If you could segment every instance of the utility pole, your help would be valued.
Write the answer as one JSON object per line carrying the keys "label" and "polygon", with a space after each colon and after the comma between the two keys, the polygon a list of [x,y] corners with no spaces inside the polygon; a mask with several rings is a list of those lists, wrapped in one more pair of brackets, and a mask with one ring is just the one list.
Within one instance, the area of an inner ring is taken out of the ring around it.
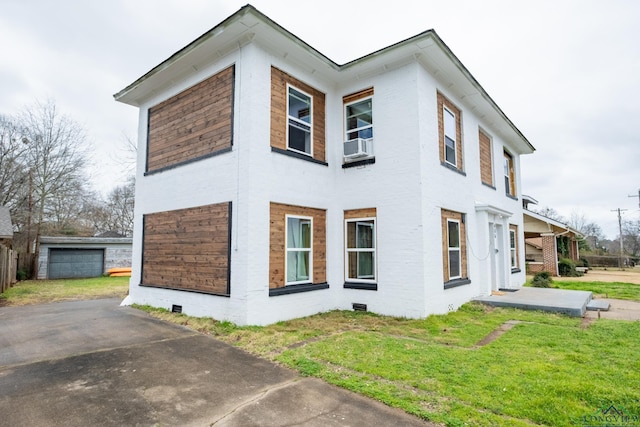
{"label": "utility pole", "polygon": [[628,209],[623,209],[617,208],[616,210],[612,210],[612,212],[616,212],[617,210],[619,227],[620,249],[619,268],[622,268],[624,265],[623,260],[624,252],[623,237],[622,230],[621,213],[622,211],[626,211]]}
{"label": "utility pole", "polygon": [[639,188],[638,193],[637,195],[630,195],[627,197],[638,197],[638,201],[639,207],[640,209],[640,190]]}

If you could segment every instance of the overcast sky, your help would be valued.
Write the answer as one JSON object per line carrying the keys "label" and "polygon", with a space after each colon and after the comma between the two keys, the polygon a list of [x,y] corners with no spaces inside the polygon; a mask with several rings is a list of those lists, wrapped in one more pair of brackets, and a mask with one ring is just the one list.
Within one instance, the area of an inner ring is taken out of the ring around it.
{"label": "overcast sky", "polygon": [[[640,0],[517,0],[422,1],[394,0],[325,0],[319,1],[255,0],[250,4],[333,60],[341,64],[433,28],[538,151],[522,158],[523,192],[568,218],[574,211],[599,224],[610,239],[617,235],[617,208],[627,209],[622,218],[630,220],[640,219],[639,198],[629,198],[640,189]],[[137,109],[114,101],[111,96],[242,7],[246,1],[182,0],[0,0],[0,114],[11,114],[36,100],[54,99],[59,109],[85,127],[95,152],[91,171],[93,186],[103,193],[126,179],[127,171],[122,159],[126,157],[125,138],[137,135]]]}

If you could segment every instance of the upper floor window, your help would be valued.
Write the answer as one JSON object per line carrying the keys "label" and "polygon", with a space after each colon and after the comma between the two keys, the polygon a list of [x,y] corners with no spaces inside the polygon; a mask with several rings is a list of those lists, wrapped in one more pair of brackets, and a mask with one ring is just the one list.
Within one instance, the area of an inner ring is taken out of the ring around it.
{"label": "upper floor window", "polygon": [[286,285],[306,283],[311,283],[312,261],[312,217],[300,217],[286,215],[286,256],[285,260],[286,264],[285,268],[286,274]]}
{"label": "upper floor window", "polygon": [[372,104],[372,98],[368,98],[345,106],[346,122],[346,140],[349,141],[357,138],[368,139],[373,137]]}
{"label": "upper floor window", "polygon": [[312,96],[305,93],[291,86],[288,86],[287,110],[288,114],[288,131],[287,148],[311,156],[312,152]]}
{"label": "upper floor window", "polygon": [[350,219],[346,221],[346,279],[352,281],[363,281],[372,282],[376,280],[375,218],[364,218],[362,219]]}
{"label": "upper floor window", "polygon": [[370,159],[374,156],[373,149],[373,119],[372,114],[373,92],[373,88],[369,88],[353,94],[343,96],[345,125],[345,136],[343,149],[343,153],[345,162],[353,162],[365,159]]}
{"label": "upper floor window", "polygon": [[504,151],[504,173],[505,191],[507,195],[514,197],[516,196],[515,177],[514,163],[513,156],[506,151]]}
{"label": "upper floor window", "polygon": [[454,166],[457,166],[456,151],[456,117],[454,113],[445,107],[443,113],[444,119],[445,157],[446,162]]}
{"label": "upper floor window", "polygon": [[462,128],[461,111],[441,93],[437,91],[437,104],[439,143],[439,151],[441,164],[464,174],[463,165]]}

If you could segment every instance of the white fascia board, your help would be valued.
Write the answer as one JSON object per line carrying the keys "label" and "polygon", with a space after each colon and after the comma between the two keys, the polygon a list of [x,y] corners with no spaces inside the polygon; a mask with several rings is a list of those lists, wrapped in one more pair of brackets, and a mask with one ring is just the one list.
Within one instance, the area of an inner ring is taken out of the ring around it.
{"label": "white fascia board", "polygon": [[576,235],[576,236],[583,237],[582,233],[556,220],[549,218],[537,213],[528,210],[524,210],[523,213],[525,217],[527,216],[535,220],[548,224],[552,226],[560,229],[561,231],[560,233],[570,232]]}
{"label": "white fascia board", "polygon": [[137,106],[156,92],[197,71],[199,63],[210,63],[218,58],[228,54],[246,44],[254,41],[284,59],[306,65],[302,68],[312,74],[318,73],[338,84],[353,79],[360,79],[383,73],[411,62],[419,62],[459,98],[462,102],[505,139],[517,154],[531,154],[535,149],[434,31],[429,30],[344,64],[339,65],[253,7],[247,5],[154,68],[114,96],[117,101]]}

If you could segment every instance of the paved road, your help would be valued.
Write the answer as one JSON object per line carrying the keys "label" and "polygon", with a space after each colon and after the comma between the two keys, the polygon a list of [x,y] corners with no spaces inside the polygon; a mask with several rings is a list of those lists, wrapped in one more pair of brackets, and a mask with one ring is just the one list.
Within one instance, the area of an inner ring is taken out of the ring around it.
{"label": "paved road", "polygon": [[0,308],[0,425],[15,426],[212,426],[372,426],[426,426],[430,424],[374,401],[310,378],[301,378],[294,372],[253,356],[214,339],[181,327],[160,321],[134,309],[118,306],[119,299],[68,302],[33,306]]}

